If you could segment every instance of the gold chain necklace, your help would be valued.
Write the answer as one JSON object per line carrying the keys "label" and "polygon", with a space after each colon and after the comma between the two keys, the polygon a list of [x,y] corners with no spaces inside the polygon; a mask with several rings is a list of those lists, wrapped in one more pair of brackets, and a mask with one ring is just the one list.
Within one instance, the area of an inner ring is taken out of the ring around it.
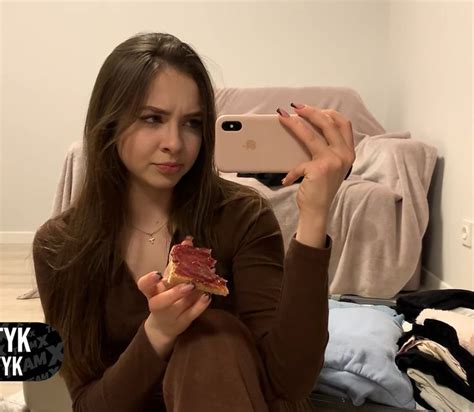
{"label": "gold chain necklace", "polygon": [[131,225],[131,227],[140,232],[147,235],[149,237],[148,241],[153,245],[156,239],[155,236],[158,232],[160,232],[167,223],[167,221],[165,221],[158,229],[153,232],[147,232],[142,230],[138,228],[133,225]]}

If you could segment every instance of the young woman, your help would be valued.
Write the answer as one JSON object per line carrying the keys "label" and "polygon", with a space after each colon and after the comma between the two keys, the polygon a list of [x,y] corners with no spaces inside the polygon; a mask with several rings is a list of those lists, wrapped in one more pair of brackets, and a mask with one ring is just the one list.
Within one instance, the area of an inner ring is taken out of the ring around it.
{"label": "young woman", "polygon": [[[215,111],[213,89],[208,73],[194,50],[170,34],[140,34],[123,42],[108,56],[100,71],[92,93],[84,131],[84,148],[87,160],[84,187],[70,210],[44,224],[36,234],[33,247],[35,270],[46,322],[55,327],[63,337],[65,357],[61,371],[71,394],[74,411],[207,411],[308,410],[307,398],[321,368],[328,337],[327,274],[331,243],[325,232],[330,204],[354,159],[351,123],[337,112],[293,103],[294,111],[310,125],[278,108],[281,123],[309,148],[314,159],[291,170],[283,181],[286,186],[305,176],[298,190],[299,224],[285,257],[280,227],[268,204],[255,192],[220,178],[213,164]],[[195,290],[192,284],[167,288],[162,281],[171,245],[181,242],[212,248],[218,274],[228,279],[229,297],[212,297]],[[324,139],[317,136],[316,129],[323,131]]]}

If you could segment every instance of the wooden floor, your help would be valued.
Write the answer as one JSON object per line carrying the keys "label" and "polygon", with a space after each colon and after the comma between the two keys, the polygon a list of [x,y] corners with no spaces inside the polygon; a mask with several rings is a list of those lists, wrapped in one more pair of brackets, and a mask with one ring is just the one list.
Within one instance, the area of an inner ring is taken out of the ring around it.
{"label": "wooden floor", "polygon": [[[31,252],[31,245],[27,244],[0,244],[0,322],[43,322],[43,315],[39,299],[18,300],[16,297],[35,287],[34,275]],[[0,396],[7,397],[22,390],[22,382],[0,382]]]}

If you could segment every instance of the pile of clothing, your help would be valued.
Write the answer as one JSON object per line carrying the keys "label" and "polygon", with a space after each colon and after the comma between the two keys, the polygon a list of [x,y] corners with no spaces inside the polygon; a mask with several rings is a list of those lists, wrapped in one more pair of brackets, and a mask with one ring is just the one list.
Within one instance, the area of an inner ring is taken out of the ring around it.
{"label": "pile of clothing", "polygon": [[400,337],[397,343],[399,349],[394,359],[399,369],[407,374],[411,381],[415,400],[420,405],[430,410],[443,411],[474,411],[474,292],[461,289],[446,289],[411,293],[397,297],[396,312],[404,315],[406,322],[412,323],[410,328]]}
{"label": "pile of clothing", "polygon": [[359,406],[369,401],[384,405],[405,409],[414,409],[416,405],[414,400],[412,386],[407,375],[398,369],[395,363],[395,357],[398,349],[397,342],[403,333],[402,324],[404,319],[404,315],[398,315],[394,309],[383,305],[366,305],[354,303],[342,302],[329,299],[329,340],[325,354],[324,366],[313,388],[314,392],[351,400],[354,405]]}

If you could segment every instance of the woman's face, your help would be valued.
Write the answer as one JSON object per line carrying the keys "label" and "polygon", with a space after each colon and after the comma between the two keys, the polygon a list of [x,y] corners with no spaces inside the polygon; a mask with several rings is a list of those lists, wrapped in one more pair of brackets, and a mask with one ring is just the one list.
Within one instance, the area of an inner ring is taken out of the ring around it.
{"label": "woman's face", "polygon": [[129,172],[132,183],[136,183],[158,189],[172,189],[178,182],[192,167],[198,155],[201,146],[202,136],[202,120],[198,87],[192,78],[171,68],[167,68],[157,73],[150,86],[149,94],[144,106],[140,109],[138,118],[118,139],[118,154]]}

